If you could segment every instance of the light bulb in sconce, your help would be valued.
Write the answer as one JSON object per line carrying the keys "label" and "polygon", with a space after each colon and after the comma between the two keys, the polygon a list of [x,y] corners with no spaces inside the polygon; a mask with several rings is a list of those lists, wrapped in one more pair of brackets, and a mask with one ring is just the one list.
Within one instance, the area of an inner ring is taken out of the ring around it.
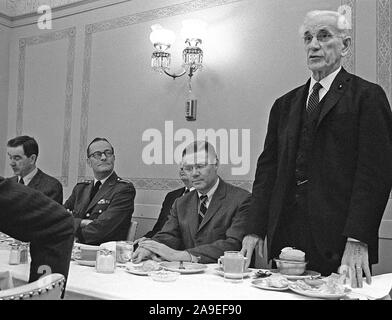
{"label": "light bulb in sconce", "polygon": [[151,26],[152,31],[150,35],[150,40],[154,46],[156,50],[152,53],[151,64],[152,69],[160,73],[164,72],[170,68],[171,58],[171,54],[166,51],[175,41],[175,34],[171,30],[165,29],[159,24],[154,24],[156,25]]}

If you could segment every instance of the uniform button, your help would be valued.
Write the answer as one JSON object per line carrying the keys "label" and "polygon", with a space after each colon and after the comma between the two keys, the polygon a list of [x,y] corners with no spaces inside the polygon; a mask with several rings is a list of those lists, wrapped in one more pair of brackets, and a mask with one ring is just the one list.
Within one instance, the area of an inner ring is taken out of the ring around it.
{"label": "uniform button", "polygon": [[87,212],[86,217],[90,217],[90,213],[88,213]]}
{"label": "uniform button", "polygon": [[102,213],[102,210],[99,210],[99,213]]}

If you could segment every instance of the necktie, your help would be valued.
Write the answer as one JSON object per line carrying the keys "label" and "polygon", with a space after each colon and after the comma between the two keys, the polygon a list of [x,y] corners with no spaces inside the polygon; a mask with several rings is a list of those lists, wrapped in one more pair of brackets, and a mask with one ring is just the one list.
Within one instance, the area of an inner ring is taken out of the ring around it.
{"label": "necktie", "polygon": [[312,92],[309,97],[308,103],[307,106],[307,111],[309,116],[316,110],[319,104],[319,91],[322,87],[322,85],[318,82],[316,82],[313,87]]}
{"label": "necktie", "polygon": [[185,188],[185,190],[183,194],[186,194],[190,192],[191,191],[187,188]]}
{"label": "necktie", "polygon": [[200,224],[204,217],[207,211],[206,203],[208,199],[208,196],[206,195],[204,195],[200,197],[200,201],[199,216],[199,224]]}
{"label": "necktie", "polygon": [[102,183],[98,180],[93,187],[90,195],[90,201],[92,200],[98,191],[100,186],[101,186]]}
{"label": "necktie", "polygon": [[21,177],[19,181],[19,183],[24,185],[24,181],[22,177]]}

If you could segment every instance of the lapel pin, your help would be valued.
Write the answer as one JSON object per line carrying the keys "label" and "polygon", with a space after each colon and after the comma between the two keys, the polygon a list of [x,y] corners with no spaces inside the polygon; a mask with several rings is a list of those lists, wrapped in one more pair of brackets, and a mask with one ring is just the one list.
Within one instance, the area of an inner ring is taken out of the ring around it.
{"label": "lapel pin", "polygon": [[338,89],[342,89],[343,87],[343,85],[341,84],[339,84]]}

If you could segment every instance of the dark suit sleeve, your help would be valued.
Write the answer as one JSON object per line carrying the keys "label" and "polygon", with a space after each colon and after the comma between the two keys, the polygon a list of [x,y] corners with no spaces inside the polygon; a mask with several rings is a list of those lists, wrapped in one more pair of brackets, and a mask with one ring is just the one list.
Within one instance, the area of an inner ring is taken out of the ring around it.
{"label": "dark suit sleeve", "polygon": [[158,242],[163,243],[173,249],[178,250],[184,250],[183,246],[181,232],[179,223],[178,218],[178,214],[176,204],[176,199],[170,211],[170,214],[167,221],[164,225],[161,231],[159,231],[156,235],[151,238]]}
{"label": "dark suit sleeve", "polygon": [[50,269],[52,273],[61,273],[67,277],[73,242],[73,218],[62,206],[40,192],[33,189],[8,180],[0,181],[0,227],[1,231],[19,240],[26,242],[30,242],[32,262],[30,268],[30,281],[34,281]]}
{"label": "dark suit sleeve", "polygon": [[265,237],[267,231],[268,221],[268,213],[271,196],[275,184],[277,168],[278,140],[278,122],[279,118],[278,107],[278,102],[275,102],[270,113],[267,133],[264,145],[264,149],[258,159],[254,182],[253,184],[251,201],[249,208],[249,219],[246,234],[256,234],[263,238]]}
{"label": "dark suit sleeve", "polygon": [[82,228],[79,227],[76,232],[76,237],[83,243],[100,243],[120,225],[130,218],[134,210],[134,200],[136,193],[135,189],[132,184],[128,183],[114,195],[108,208],[88,225]]}
{"label": "dark suit sleeve", "polygon": [[392,186],[392,118],[390,106],[383,90],[377,85],[370,89],[363,95],[363,99],[360,103],[360,112],[358,146],[358,156],[357,165],[347,221],[344,230],[344,235],[361,241],[369,244],[373,239],[378,237],[378,230],[382,217]]}
{"label": "dark suit sleeve", "polygon": [[53,182],[53,187],[49,189],[47,195],[52,199],[56,201],[57,203],[62,204],[63,204],[63,189],[61,184],[57,179],[54,184]]}
{"label": "dark suit sleeve", "polygon": [[218,257],[226,251],[240,250],[241,246],[242,240],[245,234],[245,230],[248,216],[248,211],[250,200],[250,195],[248,195],[240,201],[235,213],[233,216],[232,221],[230,227],[226,231],[224,239],[220,239],[208,244],[201,245],[187,250],[193,255],[200,258],[200,263],[216,263]]}
{"label": "dark suit sleeve", "polygon": [[163,227],[167,220],[170,213],[171,208],[175,200],[180,196],[181,196],[183,189],[179,190],[175,190],[171,192],[170,192],[166,195],[162,205],[160,213],[156,223],[155,224],[152,231],[150,231],[144,235],[144,237],[151,238],[157,233],[162,230]]}

